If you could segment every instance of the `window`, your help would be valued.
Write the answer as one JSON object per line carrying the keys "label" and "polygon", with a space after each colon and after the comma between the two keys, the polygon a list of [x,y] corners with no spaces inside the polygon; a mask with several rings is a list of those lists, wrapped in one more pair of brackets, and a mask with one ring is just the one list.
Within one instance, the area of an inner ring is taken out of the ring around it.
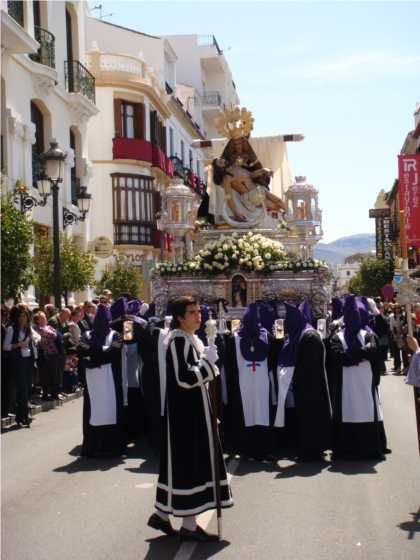
{"label": "window", "polygon": [[347,276],[350,276],[351,274],[351,272],[349,271],[347,271]]}
{"label": "window", "polygon": [[152,144],[158,146],[164,153],[166,156],[166,129],[158,115],[157,111],[153,110],[154,111],[150,111],[150,124],[151,140]]}
{"label": "window", "polygon": [[197,176],[199,176],[200,178],[201,174],[200,163],[198,159],[196,161],[196,172]]}
{"label": "window", "polygon": [[154,216],[153,191],[152,187],[153,183],[153,178],[147,176],[137,175],[126,175],[117,173],[112,175],[113,200],[114,240],[116,244],[130,244],[153,245]]}
{"label": "window", "polygon": [[180,143],[181,156],[181,160],[184,166],[185,162],[185,147],[184,142],[182,139]]}
{"label": "window", "polygon": [[35,126],[35,142],[32,146],[32,167],[33,187],[37,189],[37,180],[41,173],[42,168],[40,156],[44,151],[45,146],[44,141],[44,118],[42,113],[38,107],[34,102],[31,102],[31,121]]}
{"label": "window", "polygon": [[175,155],[174,150],[174,132],[172,128],[170,128],[169,131],[169,136],[170,152],[170,156],[174,156]]}
{"label": "window", "polygon": [[193,154],[191,148],[189,151],[189,166],[191,170],[193,166]]}
{"label": "window", "polygon": [[121,102],[121,126],[122,136],[126,138],[135,138],[134,127],[134,105],[126,102]]}
{"label": "window", "polygon": [[144,105],[141,103],[136,103],[120,99],[114,99],[114,106],[115,137],[144,139]]}

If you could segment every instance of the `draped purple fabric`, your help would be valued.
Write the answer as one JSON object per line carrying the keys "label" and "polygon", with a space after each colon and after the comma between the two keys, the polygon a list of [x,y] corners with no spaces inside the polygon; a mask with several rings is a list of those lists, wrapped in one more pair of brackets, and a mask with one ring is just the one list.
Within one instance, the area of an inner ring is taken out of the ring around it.
{"label": "draped purple fabric", "polygon": [[343,311],[344,323],[345,326],[344,331],[344,337],[348,347],[347,354],[357,351],[361,348],[362,345],[358,337],[358,334],[362,327],[363,322],[361,318],[358,303],[355,295],[348,295],[345,300]]}
{"label": "draped purple fabric", "polygon": [[135,299],[128,302],[126,307],[128,315],[132,315],[136,316],[140,313],[140,308],[143,302],[137,299]]}
{"label": "draped purple fabric", "polygon": [[112,318],[112,320],[114,320],[118,319],[127,314],[127,299],[124,297],[120,297],[112,304],[110,309]]}
{"label": "draped purple fabric", "polygon": [[111,312],[109,306],[103,304],[99,304],[97,309],[93,323],[90,339],[90,344],[92,348],[101,348],[105,343],[106,338],[110,331],[110,323],[112,319]]}
{"label": "draped purple fabric", "polygon": [[291,303],[285,302],[286,314],[284,326],[286,337],[283,347],[279,353],[278,360],[278,365],[282,367],[293,366],[296,364],[298,345],[304,331],[313,328],[300,308]]}
{"label": "draped purple fabric", "polygon": [[299,306],[299,308],[302,312],[304,315],[307,322],[315,328],[316,326],[316,320],[313,313],[312,308],[308,300],[304,299]]}
{"label": "draped purple fabric", "polygon": [[249,305],[243,317],[241,326],[238,331],[238,335],[240,338],[240,347],[242,355],[246,360],[253,361],[262,361],[267,358],[269,349],[267,334],[266,330],[262,325],[259,311],[259,307],[257,303],[253,303]]}
{"label": "draped purple fabric", "polygon": [[331,317],[333,321],[337,320],[343,316],[343,312],[344,302],[343,298],[339,297],[333,297],[332,300],[332,317]]}

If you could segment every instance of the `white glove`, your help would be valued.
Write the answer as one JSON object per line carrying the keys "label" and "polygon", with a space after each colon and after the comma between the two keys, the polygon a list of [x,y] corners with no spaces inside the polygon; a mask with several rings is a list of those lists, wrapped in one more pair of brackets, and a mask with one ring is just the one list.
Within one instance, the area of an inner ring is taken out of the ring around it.
{"label": "white glove", "polygon": [[210,362],[210,363],[215,364],[219,358],[218,352],[217,351],[217,347],[214,345],[210,346],[208,346],[204,347],[203,356],[204,358]]}

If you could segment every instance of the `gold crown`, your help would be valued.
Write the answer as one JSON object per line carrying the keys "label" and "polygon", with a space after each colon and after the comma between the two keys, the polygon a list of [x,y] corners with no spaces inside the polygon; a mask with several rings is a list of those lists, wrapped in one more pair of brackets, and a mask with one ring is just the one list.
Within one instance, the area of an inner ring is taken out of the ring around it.
{"label": "gold crown", "polygon": [[254,120],[251,112],[246,109],[245,107],[241,108],[238,106],[231,109],[227,109],[221,112],[215,119],[215,128],[221,136],[232,139],[237,139],[247,137],[253,129]]}

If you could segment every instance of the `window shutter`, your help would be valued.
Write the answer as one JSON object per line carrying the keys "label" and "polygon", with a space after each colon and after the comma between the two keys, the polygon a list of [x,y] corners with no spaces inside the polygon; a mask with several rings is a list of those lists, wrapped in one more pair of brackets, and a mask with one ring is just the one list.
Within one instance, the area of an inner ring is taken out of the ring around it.
{"label": "window shutter", "polygon": [[165,126],[163,126],[163,143],[162,148],[165,155],[167,156],[167,131]]}
{"label": "window shutter", "polygon": [[134,112],[135,134],[135,138],[141,139],[145,139],[145,107],[143,103],[134,104]]}
{"label": "window shutter", "polygon": [[122,137],[121,120],[121,110],[122,100],[120,99],[114,99],[114,119],[115,133],[115,137]]}

